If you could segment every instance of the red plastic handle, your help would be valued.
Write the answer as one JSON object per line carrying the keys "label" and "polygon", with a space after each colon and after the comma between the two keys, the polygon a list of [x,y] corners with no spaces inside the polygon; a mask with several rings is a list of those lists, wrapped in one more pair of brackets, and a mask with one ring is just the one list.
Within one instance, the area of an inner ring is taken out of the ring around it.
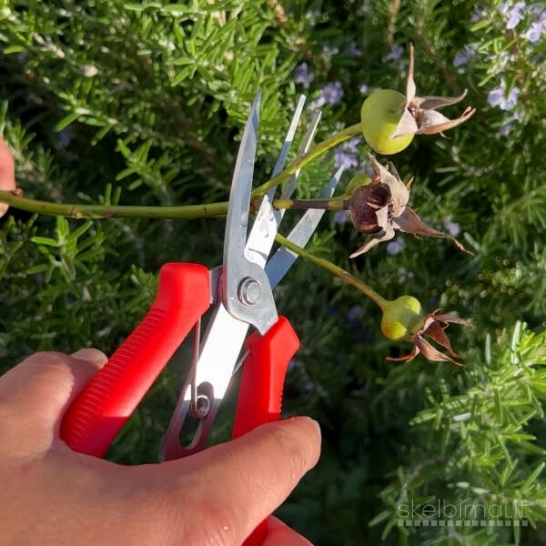
{"label": "red plastic handle", "polygon": [[[300,344],[299,340],[288,320],[281,316],[275,325],[267,331],[263,337],[256,333],[252,334],[247,341],[246,346],[249,352],[244,362],[232,437],[235,438],[243,435],[261,424],[279,420],[281,412],[283,387],[288,366],[292,358],[298,349]],[[265,538],[268,522],[264,520],[244,542],[244,546],[261,546]]]}
{"label": "red plastic handle", "polygon": [[160,268],[158,293],[145,318],[115,352],[106,364],[87,386],[69,409],[61,424],[61,437],[74,451],[101,457],[191,329],[210,306],[210,274],[207,268],[198,264],[169,263]]}

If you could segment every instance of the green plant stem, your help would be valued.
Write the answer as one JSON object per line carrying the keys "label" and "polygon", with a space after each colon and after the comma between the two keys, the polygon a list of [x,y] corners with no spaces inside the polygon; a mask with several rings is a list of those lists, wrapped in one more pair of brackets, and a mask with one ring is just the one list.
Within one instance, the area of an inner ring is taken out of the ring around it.
{"label": "green plant stem", "polygon": [[[211,217],[222,217],[227,214],[228,202],[223,202],[201,205],[171,206],[129,206],[107,205],[63,204],[35,200],[19,196],[12,192],[0,191],[0,201],[20,210],[34,213],[78,219],[91,218],[136,218],[163,219],[174,218],[191,219]],[[321,209],[338,211],[343,209],[344,198],[335,198],[331,199],[301,200],[278,199],[273,201],[273,207],[277,209]]]}
{"label": "green plant stem", "polygon": [[276,241],[299,256],[310,261],[328,271],[343,281],[351,285],[361,292],[374,302],[383,311],[388,301],[377,293],[367,285],[340,267],[325,259],[318,257],[295,244],[280,234],[276,234]]}
{"label": "green plant stem", "polygon": [[147,218],[154,219],[181,218],[192,219],[205,217],[226,216],[228,202],[223,202],[201,205],[173,206],[129,206],[107,205],[63,204],[40,201],[19,196],[12,192],[0,191],[0,201],[16,208],[34,213],[80,219],[85,218]]}
{"label": "green plant stem", "polygon": [[278,199],[273,201],[274,208],[279,209],[321,209],[335,211],[344,210],[345,196],[327,199],[292,200],[290,199]]}
{"label": "green plant stem", "polygon": [[[61,204],[29,199],[22,196],[15,192],[0,191],[0,201],[18,209],[34,213],[80,219],[85,218],[107,218],[111,217],[126,218],[148,218],[152,219],[165,218],[180,218],[191,219],[209,217],[219,217],[227,215],[228,203],[222,202],[200,205],[174,206],[156,206],[89,205],[79,204]],[[276,176],[254,190],[251,196],[258,198],[265,194],[270,189],[283,182],[308,163],[329,149],[348,139],[361,133],[361,124],[359,123],[335,134],[292,162],[288,167]],[[280,205],[274,201],[275,208],[323,208],[331,210],[340,210],[342,206],[338,199],[327,200],[310,200],[307,207],[304,200],[298,201],[299,207],[294,206],[290,207],[283,206],[291,200],[284,200]]]}
{"label": "green plant stem", "polygon": [[342,142],[358,135],[362,135],[362,125],[359,123],[345,129],[340,132],[333,135],[316,146],[295,160],[279,174],[254,190],[252,194],[255,197],[263,195],[272,188],[283,183],[290,176],[295,173],[308,163],[328,150],[336,146]]}

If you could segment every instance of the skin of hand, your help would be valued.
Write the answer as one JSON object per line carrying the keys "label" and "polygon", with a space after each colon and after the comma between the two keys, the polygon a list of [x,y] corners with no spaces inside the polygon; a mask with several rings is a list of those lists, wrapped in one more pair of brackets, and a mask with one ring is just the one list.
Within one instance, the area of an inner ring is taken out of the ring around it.
{"label": "skin of hand", "polygon": [[[0,377],[0,541],[3,546],[21,545],[58,546],[121,546],[239,546],[259,522],[268,517],[286,498],[304,474],[317,463],[320,452],[320,433],[317,423],[306,417],[298,417],[264,425],[242,437],[213,447],[183,459],[156,464],[125,466],[72,451],[59,437],[60,426],[64,413],[96,372],[106,361],[104,354],[94,349],[83,349],[70,356],[53,352],[36,353]],[[303,546],[311,544],[277,519],[269,516],[267,537],[263,546]]]}
{"label": "skin of hand", "polygon": [[[7,191],[11,191],[16,189],[13,157],[6,143],[0,138],[0,190]],[[8,211],[8,205],[0,203],[0,218]]]}

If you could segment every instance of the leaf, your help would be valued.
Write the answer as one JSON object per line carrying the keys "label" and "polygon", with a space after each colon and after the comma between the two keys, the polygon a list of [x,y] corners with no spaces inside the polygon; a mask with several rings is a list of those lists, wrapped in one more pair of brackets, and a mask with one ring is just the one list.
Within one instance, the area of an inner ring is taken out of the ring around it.
{"label": "leaf", "polygon": [[173,15],[179,15],[187,13],[191,13],[193,10],[192,8],[184,4],[170,4],[161,8],[161,12]]}
{"label": "leaf", "polygon": [[59,245],[58,241],[54,239],[46,237],[40,236],[35,236],[31,238],[32,242],[38,245],[53,247],[57,248]]}
{"label": "leaf", "polygon": [[74,112],[61,119],[55,126],[55,130],[60,132],[61,131],[70,125],[80,117],[80,113]]}
{"label": "leaf", "polygon": [[21,45],[11,45],[13,46],[9,46],[2,50],[5,55],[19,53],[26,51],[27,49],[25,46]]}

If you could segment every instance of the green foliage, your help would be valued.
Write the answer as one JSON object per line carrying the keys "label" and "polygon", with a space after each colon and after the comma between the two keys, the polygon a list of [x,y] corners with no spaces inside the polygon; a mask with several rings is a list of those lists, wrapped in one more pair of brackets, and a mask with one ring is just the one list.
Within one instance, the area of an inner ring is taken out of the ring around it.
{"label": "green foliage", "polygon": [[[309,413],[320,420],[324,438],[323,459],[278,513],[320,546],[339,544],[539,544],[544,542],[545,503],[544,452],[545,277],[546,195],[542,159],[546,145],[544,89],[546,85],[545,49],[524,36],[538,14],[528,10],[515,28],[509,29],[499,1],[449,3],[432,0],[354,2],[245,0],[166,2],[4,0],[0,2],[0,131],[15,153],[18,184],[27,196],[54,202],[146,205],[200,204],[226,200],[241,129],[256,88],[263,88],[263,102],[256,185],[267,181],[300,91],[324,111],[316,141],[358,122],[363,99],[376,87],[404,91],[408,42],[415,43],[415,78],[419,95],[451,96],[468,87],[466,103],[479,109],[472,119],[446,136],[416,136],[409,148],[390,158],[405,181],[414,176],[410,205],[432,226],[443,231],[459,226],[459,237],[475,254],[469,258],[447,241],[399,234],[395,246],[380,245],[353,261],[347,257],[364,239],[338,212],[325,219],[307,249],[339,265],[391,300],[405,294],[418,298],[427,313],[439,307],[471,319],[473,329],[451,325],[447,333],[466,366],[462,371],[448,364],[387,362],[384,357],[405,355],[409,349],[380,335],[380,311],[359,293],[316,266],[301,259],[275,293],[279,310],[290,318],[303,344],[288,375],[284,402],[285,414]],[[223,219],[179,220],[119,219],[80,221],[30,215],[13,209],[0,222],[0,363],[4,370],[36,350],[52,349],[70,352],[93,344],[109,354],[142,318],[155,294],[158,267],[170,260],[196,261],[211,266],[221,263]],[[152,460],[175,400],[178,381],[170,370],[161,378],[110,451],[109,458],[128,464]],[[515,500],[526,503],[522,511],[530,526],[405,526],[404,505],[439,505],[506,505]],[[298,179],[298,198],[315,197],[340,158],[332,152],[307,167]],[[367,171],[367,149],[361,139],[355,149],[339,147],[356,159],[340,184],[345,188],[355,173]],[[218,425],[215,440],[228,438],[233,392]],[[344,94],[340,102],[325,100],[324,87],[339,82]],[[454,67],[453,60],[468,45],[473,53],[467,62]],[[502,87],[506,90],[496,107],[489,94]],[[452,105],[445,114],[455,118],[462,110]],[[297,76],[306,62],[310,78]],[[287,211],[286,222],[295,221],[296,212]],[[392,45],[407,48],[398,58]]]}

